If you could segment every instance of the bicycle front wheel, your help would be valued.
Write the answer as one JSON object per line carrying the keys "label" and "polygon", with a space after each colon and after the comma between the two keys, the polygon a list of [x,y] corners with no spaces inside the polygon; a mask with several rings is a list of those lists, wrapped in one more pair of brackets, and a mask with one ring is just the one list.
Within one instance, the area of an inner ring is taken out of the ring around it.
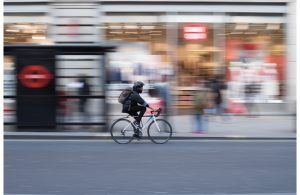
{"label": "bicycle front wheel", "polygon": [[163,144],[165,143],[171,138],[172,134],[172,128],[170,124],[165,120],[161,119],[156,119],[156,121],[151,122],[151,123],[148,127],[147,133],[150,139],[153,143],[159,144]]}
{"label": "bicycle front wheel", "polygon": [[126,144],[131,142],[133,138],[134,131],[134,127],[130,121],[126,119],[120,119],[116,121],[112,124],[110,131],[111,136],[113,140],[117,143],[122,144]]}

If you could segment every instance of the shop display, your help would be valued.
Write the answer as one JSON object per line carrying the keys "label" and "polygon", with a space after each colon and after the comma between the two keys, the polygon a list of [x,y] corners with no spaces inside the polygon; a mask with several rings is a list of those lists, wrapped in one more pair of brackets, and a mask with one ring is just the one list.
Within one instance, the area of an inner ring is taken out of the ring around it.
{"label": "shop display", "polygon": [[[154,23],[104,23],[103,27],[106,41],[114,43],[119,46],[119,51],[110,54],[107,69],[107,84],[129,84],[136,80],[140,80],[150,83],[159,81],[166,75],[171,76],[175,82],[174,87],[192,87],[197,79],[208,79],[218,74],[226,75],[227,80],[229,97],[233,100],[246,101],[245,91],[246,85],[254,84],[260,86],[254,101],[267,102],[284,98],[286,59],[285,37],[283,24],[273,24],[277,27],[272,29],[268,23],[225,23],[221,30],[213,23],[176,23],[177,31],[175,36],[168,33],[168,23],[158,22]],[[4,44],[28,43],[33,44],[45,44],[51,42],[47,35],[48,25],[40,23],[17,23],[4,25]],[[182,89],[174,92],[177,105],[191,105],[193,91]],[[5,86],[8,86],[9,77],[10,73],[5,75]],[[6,87],[5,91],[10,90]]]}

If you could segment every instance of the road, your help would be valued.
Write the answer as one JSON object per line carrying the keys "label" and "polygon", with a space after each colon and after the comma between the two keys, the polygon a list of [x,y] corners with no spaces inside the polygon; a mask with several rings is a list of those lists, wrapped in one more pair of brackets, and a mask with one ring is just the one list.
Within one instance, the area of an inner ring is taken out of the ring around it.
{"label": "road", "polygon": [[296,141],[208,141],[171,141],[164,145],[156,145],[146,141],[132,143],[127,145],[118,145],[111,141],[89,141],[63,140],[59,141],[51,140],[4,140],[4,190],[6,194],[118,194],[122,195],[137,194],[241,194],[296,194]]}

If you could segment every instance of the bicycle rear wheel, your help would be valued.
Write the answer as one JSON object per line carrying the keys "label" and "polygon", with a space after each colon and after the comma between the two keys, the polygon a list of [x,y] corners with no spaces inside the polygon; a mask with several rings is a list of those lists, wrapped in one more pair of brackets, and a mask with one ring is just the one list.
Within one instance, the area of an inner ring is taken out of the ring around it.
{"label": "bicycle rear wheel", "polygon": [[112,139],[117,143],[122,144],[126,144],[131,142],[133,138],[134,131],[134,127],[129,120],[125,119],[119,119],[113,123],[111,127],[110,132]]}
{"label": "bicycle rear wheel", "polygon": [[163,144],[165,143],[171,138],[172,134],[172,128],[170,124],[165,120],[161,119],[156,119],[156,123],[155,121],[151,122],[148,128],[147,132],[150,139],[153,143],[159,144]]}

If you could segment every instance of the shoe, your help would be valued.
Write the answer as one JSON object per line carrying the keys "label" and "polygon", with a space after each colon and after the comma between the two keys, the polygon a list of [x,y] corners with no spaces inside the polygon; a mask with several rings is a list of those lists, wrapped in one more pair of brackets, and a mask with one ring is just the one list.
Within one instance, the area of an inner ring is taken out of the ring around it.
{"label": "shoe", "polygon": [[133,136],[133,137],[137,139],[141,139],[141,137],[138,133],[134,133]]}

